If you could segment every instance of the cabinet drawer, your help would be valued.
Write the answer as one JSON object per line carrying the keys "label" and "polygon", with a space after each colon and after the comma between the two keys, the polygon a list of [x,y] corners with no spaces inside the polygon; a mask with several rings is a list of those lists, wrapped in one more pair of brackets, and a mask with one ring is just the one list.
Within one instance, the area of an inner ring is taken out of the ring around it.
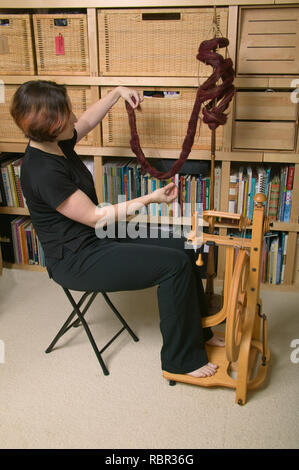
{"label": "cabinet drawer", "polygon": [[299,46],[298,37],[299,7],[277,7],[275,8],[241,8],[239,31],[240,29],[237,65],[237,72],[240,74],[299,74]]}
{"label": "cabinet drawer", "polygon": [[15,123],[13,119],[10,114],[9,107],[15,93],[18,87],[17,85],[9,85],[5,84],[5,98],[4,102],[0,103],[0,142],[11,142],[24,143],[28,142],[28,138],[25,137],[23,133]]}
{"label": "cabinet drawer", "polygon": [[276,150],[294,150],[295,144],[296,122],[248,122],[236,121],[234,124],[233,149],[253,149]]}
{"label": "cabinet drawer", "polygon": [[0,66],[1,74],[6,75],[35,75],[34,62],[34,56],[32,38],[32,34],[29,14],[16,14],[12,15],[4,14],[0,14]]}
{"label": "cabinet drawer", "polygon": [[[8,142],[27,143],[28,139],[14,122],[9,111],[9,107],[15,93],[18,88],[18,85],[5,85],[5,102],[0,103],[0,142]],[[91,87],[89,86],[67,86],[67,91],[70,98],[75,115],[79,118],[93,102],[92,98]],[[101,143],[97,140],[95,128],[80,141],[80,145],[98,145]]]}
{"label": "cabinet drawer", "polygon": [[[212,68],[195,59],[200,43],[211,36],[214,12],[213,8],[136,9],[132,8],[112,8],[98,10],[98,39],[100,75],[111,76],[115,75],[132,76],[172,76],[177,77],[186,76],[209,76]],[[227,35],[227,28],[228,8],[217,7],[217,36]],[[225,54],[225,49],[220,49],[219,54]]]}
{"label": "cabinet drawer", "polygon": [[38,75],[89,75],[89,55],[87,25],[87,14],[63,13],[65,14],[33,14],[33,21]]}
{"label": "cabinet drawer", "polygon": [[[93,101],[92,91],[90,86],[67,86],[67,92],[72,104],[72,110],[78,119],[87,109],[89,107],[93,104],[94,100]],[[100,145],[101,143],[97,137],[97,133],[95,128],[80,140],[79,145]]]}
{"label": "cabinet drawer", "polygon": [[264,120],[278,120],[297,121],[298,105],[292,102],[290,92],[256,92],[251,91],[247,92],[237,92],[235,99],[235,119]]}

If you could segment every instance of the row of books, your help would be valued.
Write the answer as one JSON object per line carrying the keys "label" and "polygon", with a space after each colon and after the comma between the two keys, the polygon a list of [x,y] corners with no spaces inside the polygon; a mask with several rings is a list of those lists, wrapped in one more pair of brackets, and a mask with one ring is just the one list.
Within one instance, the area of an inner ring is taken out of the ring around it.
{"label": "row of books", "polygon": [[21,189],[20,180],[20,172],[23,154],[18,154],[4,153],[0,155],[0,164],[1,168],[0,181],[0,206],[19,207],[27,207],[26,202]]}
{"label": "row of books", "polygon": [[[283,284],[285,272],[288,237],[288,232],[283,232],[273,231],[265,234],[263,239],[262,254],[261,265],[260,280],[262,283],[277,284]],[[233,237],[241,236],[239,232],[228,231]],[[246,231],[246,238],[251,238],[251,231]]]}
{"label": "row of books", "polygon": [[[169,204],[163,204],[153,203],[141,210],[141,214],[177,217],[184,216],[191,216],[194,211],[206,210],[209,209],[210,193],[210,177],[199,175],[198,176],[177,174],[173,177],[167,180],[159,180],[151,176],[149,173],[143,174],[140,165],[134,160],[115,159],[112,161],[104,163],[103,168],[103,178],[104,202],[111,204],[116,204],[123,200],[130,200],[150,193],[172,182],[176,184],[178,188],[178,199]],[[220,202],[221,166],[215,167],[215,188],[214,193],[215,209],[219,211]]]}
{"label": "row of books", "polygon": [[[103,165],[103,175],[104,203],[116,204],[122,200],[129,200],[149,193],[173,181],[178,186],[179,192],[178,199],[169,205],[163,204],[152,204],[140,212],[149,215],[157,215],[174,217],[185,216],[191,216],[195,210],[199,211],[209,209],[210,199],[210,176],[176,175],[165,182],[152,177],[148,173],[143,174],[140,166],[135,159],[115,159]],[[278,168],[274,166],[266,168],[259,166],[247,165],[231,172],[229,186],[228,212],[241,213],[251,219],[253,217],[254,197],[256,193],[263,192],[267,197],[265,212],[269,219],[288,223],[290,219],[295,165],[285,165]],[[21,207],[27,207],[20,185],[20,172],[23,154],[2,153],[0,157],[1,172],[0,177],[0,206]],[[214,205],[215,210],[220,210],[221,166],[215,166]],[[93,158],[82,159],[93,174]]]}
{"label": "row of books", "polygon": [[259,166],[255,168],[249,164],[246,168],[242,167],[233,171],[230,176],[229,191],[229,212],[236,213],[241,213],[251,219],[253,218],[254,198],[256,193],[264,193],[267,197],[265,212],[269,219],[288,223],[290,219],[294,174],[295,169],[294,165],[285,165],[278,168],[274,166],[266,168]]}
{"label": "row of books", "polygon": [[276,233],[271,233],[271,232],[265,235],[263,243],[262,261],[261,268],[261,282],[267,282],[271,284],[283,284],[284,280],[284,276],[286,263],[286,258],[288,238],[288,233],[284,232]]}
{"label": "row of books", "polygon": [[43,250],[29,216],[21,216],[1,215],[1,246],[3,259],[8,262],[20,264],[38,265],[45,266],[45,259]]}
{"label": "row of books", "polygon": [[[0,175],[0,206],[19,207],[27,208],[27,204],[22,192],[20,181],[20,175],[21,165],[24,155],[22,154],[2,153],[0,157],[1,174]],[[93,157],[89,156],[85,156],[81,158],[83,162],[92,174],[94,179],[94,170]]]}

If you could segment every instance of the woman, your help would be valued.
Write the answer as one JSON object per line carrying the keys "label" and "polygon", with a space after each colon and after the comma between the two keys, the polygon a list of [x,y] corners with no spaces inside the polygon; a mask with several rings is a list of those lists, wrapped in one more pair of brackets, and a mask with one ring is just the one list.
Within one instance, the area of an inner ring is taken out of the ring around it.
{"label": "woman", "polygon": [[21,171],[21,185],[33,223],[45,253],[45,260],[49,275],[59,284],[74,290],[102,290],[107,292],[142,289],[159,284],[158,297],[163,343],[161,354],[162,370],[174,373],[185,373],[197,377],[206,377],[216,373],[217,365],[209,363],[205,349],[205,342],[222,345],[221,339],[213,335],[210,329],[202,330],[200,313],[205,314],[204,297],[202,283],[195,264],[193,250],[184,251],[184,239],[118,238],[98,238],[94,228],[125,218],[130,212],[150,203],[169,203],[177,197],[177,187],[172,183],[145,196],[111,206],[99,207],[92,176],[75,152],[73,147],[100,122],[109,110],[121,97],[137,109],[141,101],[137,91],[126,87],[117,87],[86,110],[78,120],[72,110],[72,106],[65,87],[50,81],[38,80],[26,82],[17,89],[12,102],[11,113],[16,123],[30,140],[23,161]]}

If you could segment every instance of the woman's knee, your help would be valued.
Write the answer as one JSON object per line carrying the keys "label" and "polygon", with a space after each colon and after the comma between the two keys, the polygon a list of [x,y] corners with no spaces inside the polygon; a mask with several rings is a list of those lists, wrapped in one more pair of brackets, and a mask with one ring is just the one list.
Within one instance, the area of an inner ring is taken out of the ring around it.
{"label": "woman's knee", "polygon": [[176,272],[183,272],[187,274],[187,273],[192,272],[192,267],[190,259],[187,254],[183,251],[173,250],[174,252],[172,259],[172,264],[171,262],[172,267],[175,271]]}

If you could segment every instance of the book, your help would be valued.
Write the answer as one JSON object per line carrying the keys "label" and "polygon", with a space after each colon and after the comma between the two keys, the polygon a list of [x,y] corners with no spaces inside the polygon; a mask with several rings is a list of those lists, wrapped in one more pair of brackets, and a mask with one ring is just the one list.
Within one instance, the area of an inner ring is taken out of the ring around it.
{"label": "book", "polygon": [[287,253],[288,234],[288,233],[284,233],[284,238],[282,250],[282,259],[281,276],[281,283],[283,283],[284,279],[285,270]]}
{"label": "book", "polygon": [[276,238],[271,241],[270,250],[270,256],[269,275],[269,283],[272,284],[274,283],[274,278],[273,274],[275,270],[276,273],[276,270],[274,266],[274,260],[276,245]]}
{"label": "book", "polygon": [[16,185],[12,164],[14,162],[12,161],[7,165],[8,179],[9,177],[11,191],[13,204],[14,207],[19,207],[19,203]]}
{"label": "book", "polygon": [[206,185],[205,190],[206,188],[205,195],[205,206],[206,210],[209,210],[210,198],[210,178],[208,177],[205,178]]}
{"label": "book", "polygon": [[277,220],[278,208],[279,202],[280,182],[278,175],[277,175],[275,176],[274,176],[271,182],[271,187],[270,191],[269,204],[268,216],[270,221]]}
{"label": "book", "polygon": [[238,177],[237,172],[235,172],[230,175],[229,184],[229,195],[228,208],[228,212],[235,213],[236,213],[237,209],[238,199]]}
{"label": "book", "polygon": [[237,212],[238,214],[242,214],[243,210],[244,190],[244,186],[243,173],[244,169],[243,166],[241,166],[238,171],[238,179],[239,183],[238,196],[238,201]]}
{"label": "book", "polygon": [[215,168],[214,190],[214,203],[215,209],[216,211],[220,211],[220,207],[221,191],[221,167],[217,165]]}
{"label": "book", "polygon": [[257,170],[256,192],[257,193],[262,193],[266,195],[267,193],[267,175],[266,170],[262,167],[258,167]]}
{"label": "book", "polygon": [[292,197],[292,190],[286,190],[285,195],[285,203],[283,217],[283,221],[285,222],[289,222],[290,220],[291,211]]}
{"label": "book", "polygon": [[7,215],[2,214],[0,218],[1,221],[0,226],[1,247],[2,257],[5,262],[15,263],[14,239],[12,229],[13,225],[13,221],[19,217],[15,215]]}
{"label": "book", "polygon": [[19,207],[27,207],[26,201],[23,195],[22,188],[21,190],[20,175],[21,165],[23,160],[23,156],[12,163],[12,168],[16,187],[18,203]]}
{"label": "book", "polygon": [[15,226],[16,241],[17,247],[17,257],[16,262],[20,264],[22,264],[24,259],[23,254],[23,243],[21,229],[22,224],[26,223],[27,219],[28,221],[28,216],[23,216],[25,217],[21,217],[16,221]]}
{"label": "book", "polygon": [[282,248],[280,244],[278,242],[277,257],[276,275],[276,284],[280,284],[281,280],[281,271],[282,253]]}
{"label": "book", "polygon": [[285,202],[285,197],[286,185],[288,168],[289,167],[285,166],[281,168],[280,177],[280,187],[279,196],[278,211],[277,218],[279,221],[283,221],[284,208]]}
{"label": "book", "polygon": [[252,176],[252,168],[251,166],[247,166],[246,170],[247,172],[248,181],[247,194],[247,204],[245,214],[245,216],[249,217],[250,202],[251,198]]}
{"label": "book", "polygon": [[13,207],[14,205],[13,190],[11,186],[11,179],[9,173],[8,166],[11,162],[15,160],[15,157],[13,157],[0,163],[1,167],[1,174],[3,185],[6,202],[6,206]]}
{"label": "book", "polygon": [[292,190],[293,188],[293,183],[294,177],[295,167],[296,166],[292,165],[288,167],[288,171],[286,185],[286,189],[288,190]]}
{"label": "book", "polygon": [[253,218],[254,200],[254,198],[256,190],[256,177],[253,175],[252,174],[251,181],[251,187],[249,195],[248,215],[248,217],[251,221]]}
{"label": "book", "polygon": [[248,193],[248,178],[246,175],[244,178],[244,183],[243,200],[243,210],[242,214],[245,218],[247,209]]}

